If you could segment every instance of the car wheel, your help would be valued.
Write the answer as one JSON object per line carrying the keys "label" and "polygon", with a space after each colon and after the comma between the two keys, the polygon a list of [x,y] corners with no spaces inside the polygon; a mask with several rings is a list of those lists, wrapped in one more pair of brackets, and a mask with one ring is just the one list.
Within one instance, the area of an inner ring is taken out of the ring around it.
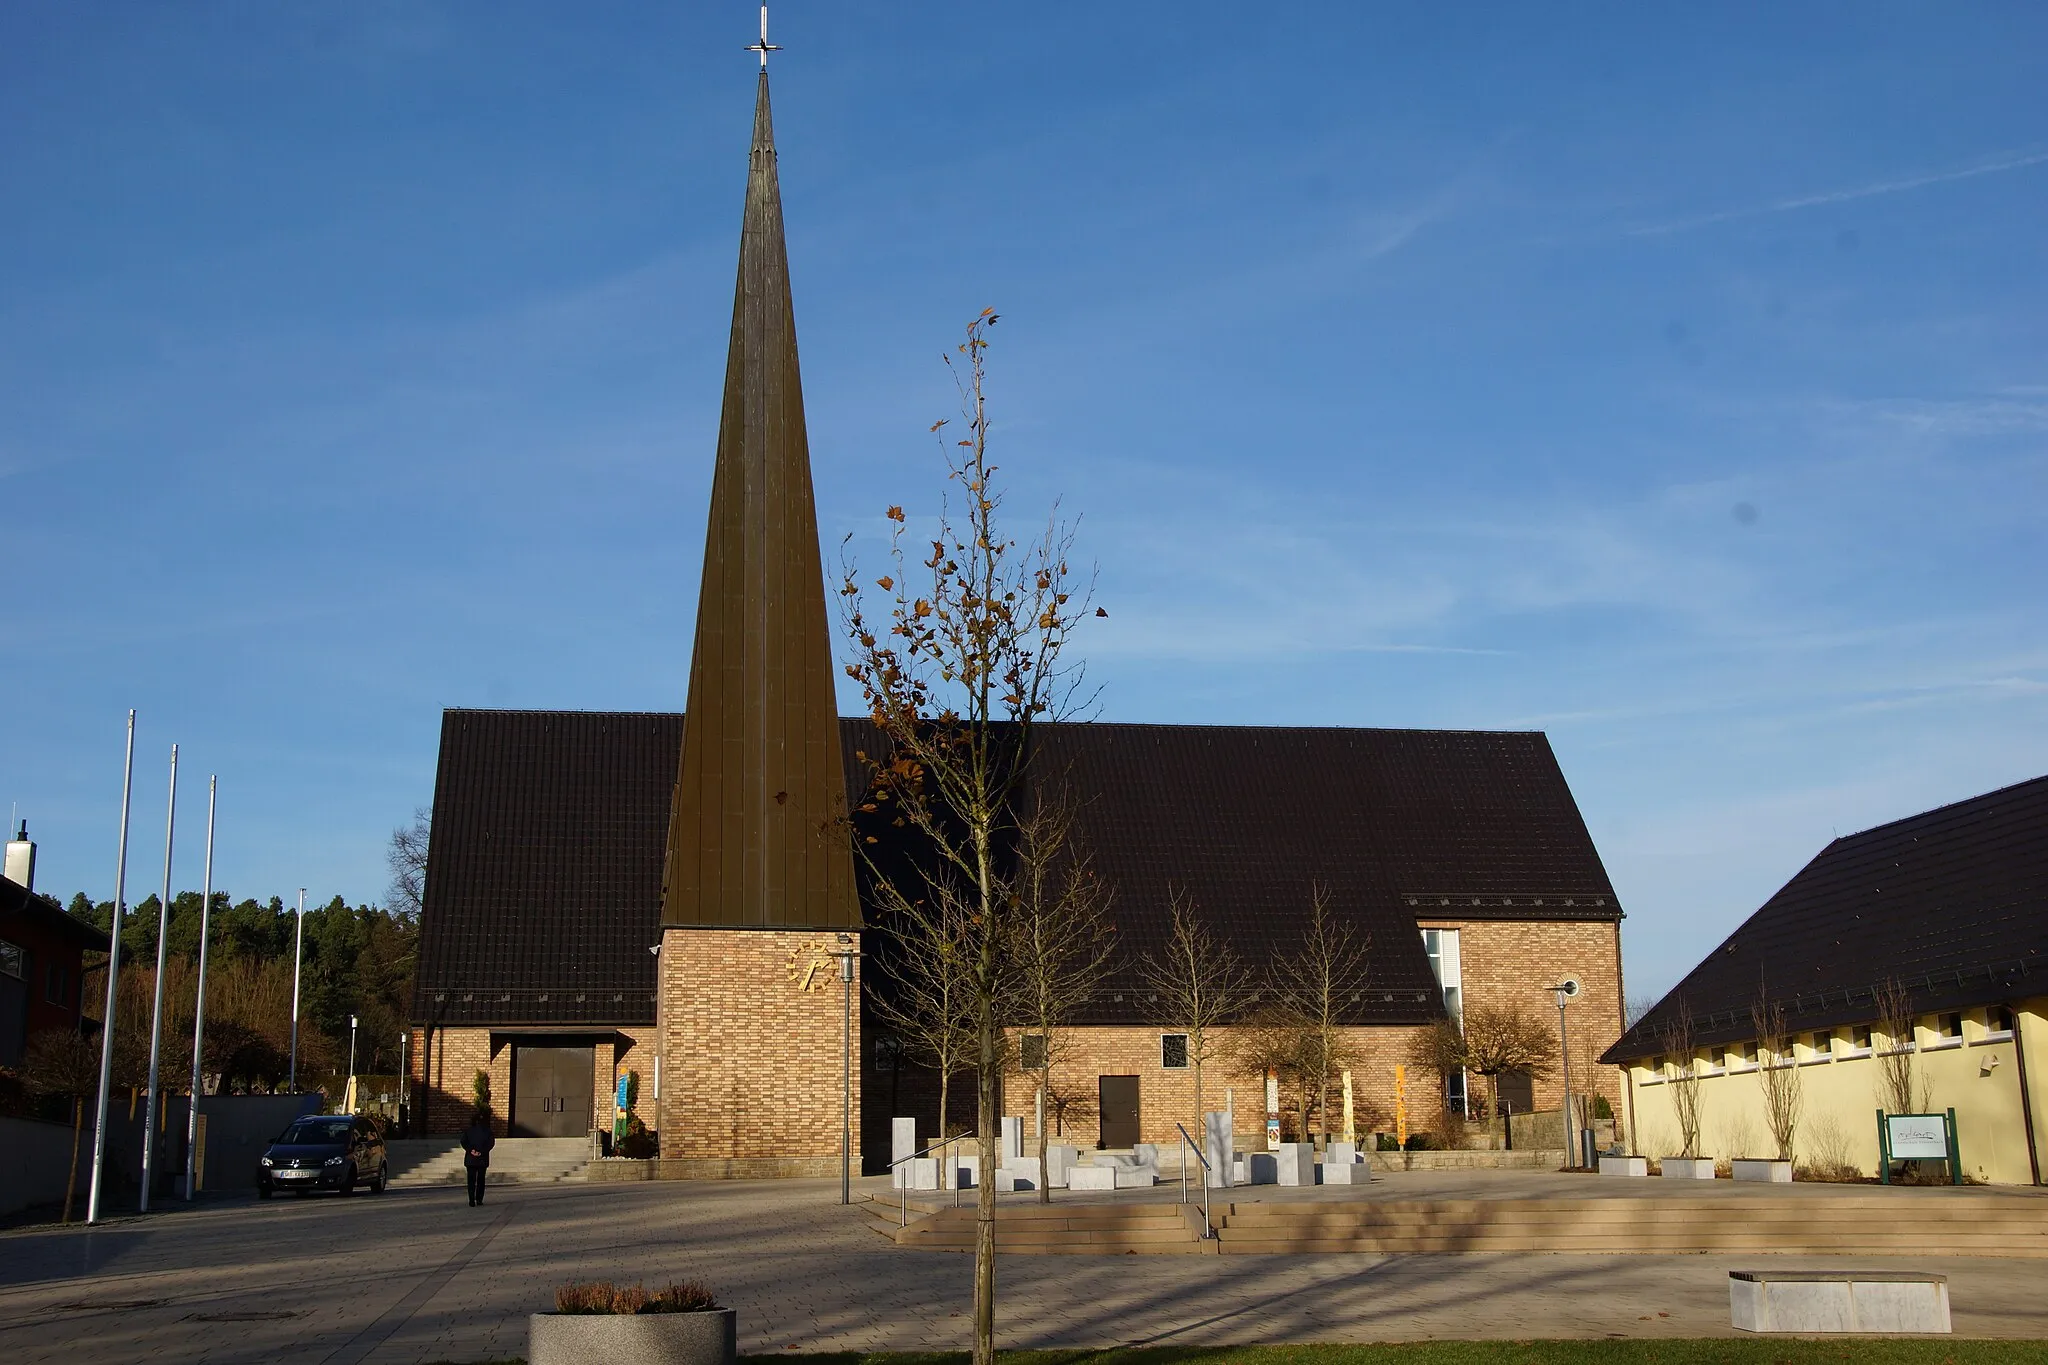
{"label": "car wheel", "polygon": [[388,1162],[380,1162],[377,1176],[371,1186],[371,1192],[375,1194],[382,1194],[388,1186],[389,1177],[388,1172]]}
{"label": "car wheel", "polygon": [[268,1200],[273,1197],[274,1191],[269,1185],[258,1186],[257,1192],[259,1199]]}

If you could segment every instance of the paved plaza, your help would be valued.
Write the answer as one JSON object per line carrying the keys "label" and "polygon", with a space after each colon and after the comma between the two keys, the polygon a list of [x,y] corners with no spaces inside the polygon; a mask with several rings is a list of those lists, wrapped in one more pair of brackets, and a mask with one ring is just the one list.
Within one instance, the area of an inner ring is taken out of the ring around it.
{"label": "paved plaza", "polygon": [[[701,1279],[738,1311],[742,1351],[966,1348],[971,1257],[900,1249],[877,1234],[869,1213],[838,1206],[836,1181],[804,1181],[499,1187],[480,1210],[467,1207],[460,1187],[397,1189],[380,1197],[218,1201],[147,1218],[118,1219],[95,1230],[46,1228],[0,1233],[0,1352],[8,1361],[103,1365],[140,1361],[469,1362],[523,1356],[527,1313],[550,1306],[554,1286],[572,1278]],[[1729,1335],[1726,1273],[1757,1258],[1524,1255],[1004,1256],[999,1263],[1001,1345],[1020,1347],[1488,1338]],[[1855,1266],[1946,1272],[1959,1336],[2048,1337],[2040,1260],[1857,1258]],[[1424,1198],[1551,1194],[1562,1180],[1582,1195],[1598,1182],[1568,1177],[1412,1176],[1375,1181],[1373,1195]],[[1805,1258],[1773,1258],[1773,1265],[1829,1264]]]}

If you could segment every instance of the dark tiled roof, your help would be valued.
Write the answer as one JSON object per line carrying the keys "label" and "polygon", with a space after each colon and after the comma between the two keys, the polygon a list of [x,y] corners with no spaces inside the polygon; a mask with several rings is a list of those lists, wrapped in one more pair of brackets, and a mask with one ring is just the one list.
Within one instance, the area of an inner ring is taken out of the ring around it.
{"label": "dark tiled roof", "polygon": [[1832,841],[1604,1054],[1617,1064],[1662,1053],[1660,1039],[1683,999],[1693,1012],[1695,1037],[1702,1047],[1752,1038],[1750,1010],[1761,989],[1784,1004],[1792,1029],[1820,1029],[1876,1019],[1872,989],[1893,978],[1908,989],[1915,1012],[1928,1013],[2003,1002],[2048,991],[2048,776]]}
{"label": "dark tiled roof", "polygon": [[[1370,938],[1370,987],[1352,1017],[1358,1023],[1421,1022],[1440,1014],[1440,1000],[1416,927],[1418,893],[1451,886],[1490,901],[1489,917],[1512,913],[1499,903],[1512,898],[1529,917],[1618,918],[1614,893],[1546,739],[1539,733],[1097,724],[1048,729],[1037,761],[1041,779],[1065,773],[1084,809],[1083,836],[1100,872],[1115,890],[1119,946],[1126,958],[1161,945],[1168,930],[1170,888],[1190,890],[1213,930],[1255,965],[1294,950],[1306,929],[1313,884],[1323,885],[1356,938]],[[1093,1022],[1139,1022],[1147,1018],[1143,987],[1127,963],[1093,1010]],[[1443,917],[1478,918],[1468,906],[1434,911]],[[1584,908],[1566,912],[1567,896]]]}
{"label": "dark tiled roof", "polygon": [[443,1022],[652,1023],[655,961],[647,948],[659,941],[661,873],[681,730],[680,715],[450,710],[445,713],[435,794],[414,1017]]}
{"label": "dark tiled roof", "polygon": [[[1107,984],[1090,1022],[1143,1022],[1150,1012],[1129,960],[1164,939],[1171,888],[1185,886],[1215,930],[1255,964],[1291,949],[1301,936],[1313,883],[1325,886],[1356,935],[1372,939],[1372,984],[1355,1015],[1357,1022],[1421,1022],[1441,1009],[1416,927],[1416,917],[1619,919],[1620,907],[1546,739],[1541,734],[1092,724],[1043,728],[1035,777],[1063,780],[1082,804],[1081,837],[1113,891],[1123,969]],[[681,721],[676,715],[449,711],[444,722],[416,1013],[450,1022],[650,1022],[664,841]],[[879,750],[872,727],[853,719],[841,723],[851,792],[866,784],[856,750]]]}
{"label": "dark tiled roof", "polygon": [[7,919],[18,917],[46,931],[70,938],[79,948],[104,952],[110,949],[110,939],[107,933],[70,914],[50,898],[31,891],[7,878],[0,877],[0,924]]}

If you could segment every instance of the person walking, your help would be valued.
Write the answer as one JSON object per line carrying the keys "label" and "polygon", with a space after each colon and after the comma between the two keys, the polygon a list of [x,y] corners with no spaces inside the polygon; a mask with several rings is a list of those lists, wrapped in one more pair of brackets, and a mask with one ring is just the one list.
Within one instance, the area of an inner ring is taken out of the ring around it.
{"label": "person walking", "polygon": [[470,1124],[464,1131],[461,1139],[463,1148],[470,1207],[480,1206],[483,1201],[491,1151],[495,1143],[488,1113],[479,1109],[474,1115]]}

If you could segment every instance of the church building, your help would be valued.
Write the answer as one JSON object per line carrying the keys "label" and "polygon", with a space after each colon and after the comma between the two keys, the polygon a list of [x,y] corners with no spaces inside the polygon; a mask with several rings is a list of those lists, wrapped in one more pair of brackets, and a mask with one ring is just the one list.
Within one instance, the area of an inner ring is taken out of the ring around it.
{"label": "church building", "polygon": [[[453,1133],[481,1101],[504,1136],[576,1136],[612,1126],[620,1079],[637,1077],[634,1112],[657,1137],[663,1176],[837,1175],[846,1113],[858,1170],[887,1166],[891,1117],[916,1116],[921,1143],[937,1135],[936,1081],[877,1017],[889,957],[853,846],[848,801],[866,782],[857,753],[880,743],[867,721],[837,715],[831,629],[817,531],[766,69],[759,79],[727,370],[688,689],[680,714],[449,710],[444,716],[425,892],[411,1059],[415,1132]],[[1369,968],[1343,1014],[1360,1116],[1391,1113],[1418,1034],[1476,1004],[1507,1005],[1557,1023],[1554,986],[1569,976],[1583,986],[1565,1021],[1575,1091],[1619,1102],[1615,1074],[1590,1064],[1622,1034],[1621,908],[1550,746],[1542,734],[1092,723],[1042,727],[1033,764],[1058,773],[1079,804],[1077,835],[1109,895],[1115,943],[1110,972],[1078,1017],[1059,1067],[1078,1097],[1056,1117],[1066,1141],[1112,1148],[1173,1140],[1176,1124],[1197,1124],[1186,1037],[1137,968],[1164,941],[1177,895],[1256,973],[1298,947],[1318,890],[1365,950]],[[1204,1080],[1210,1106],[1233,1094],[1241,1146],[1264,1119],[1264,1082],[1226,1046]],[[1471,1101],[1462,1075],[1407,1079],[1411,1128],[1432,1130]],[[1518,1109],[1558,1107],[1560,1074],[1504,1079]],[[1034,1113],[1031,1082],[1006,1081],[1005,1112]],[[971,1085],[954,1083],[953,1128],[971,1119]]]}

